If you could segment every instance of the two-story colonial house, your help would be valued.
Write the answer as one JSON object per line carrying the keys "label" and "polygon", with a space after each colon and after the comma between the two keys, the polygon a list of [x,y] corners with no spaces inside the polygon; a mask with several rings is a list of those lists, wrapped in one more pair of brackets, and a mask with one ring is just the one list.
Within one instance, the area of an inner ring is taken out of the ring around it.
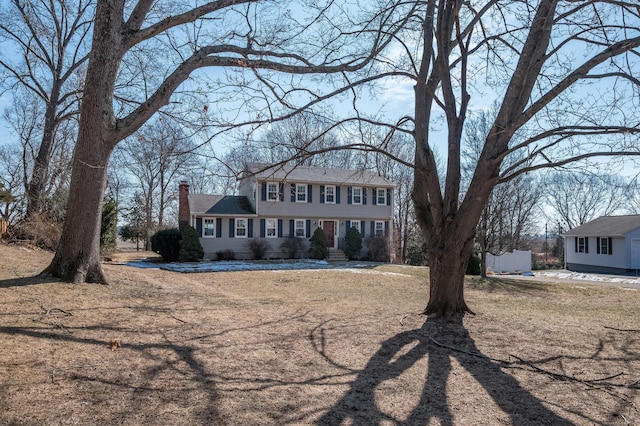
{"label": "two-story colonial house", "polygon": [[233,250],[237,258],[251,258],[252,254],[247,247],[247,240],[253,238],[264,238],[272,249],[266,255],[270,258],[281,258],[285,256],[280,247],[284,239],[292,236],[302,238],[306,245],[316,228],[321,228],[327,237],[329,247],[336,250],[343,249],[344,238],[349,227],[356,227],[364,239],[370,236],[384,237],[391,241],[393,213],[393,193],[395,185],[377,174],[366,170],[350,170],[295,166],[270,167],[264,164],[247,164],[241,175],[236,196],[189,194],[189,184],[183,181],[180,186],[179,219],[181,226],[188,224],[196,228],[205,252],[205,258],[215,259],[217,251]]}

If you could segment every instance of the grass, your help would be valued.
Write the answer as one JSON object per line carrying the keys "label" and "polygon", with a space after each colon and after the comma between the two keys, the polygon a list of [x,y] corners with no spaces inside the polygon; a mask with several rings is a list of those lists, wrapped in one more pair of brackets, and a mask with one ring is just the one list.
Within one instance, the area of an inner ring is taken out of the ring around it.
{"label": "grass", "polygon": [[[104,266],[112,285],[73,285],[35,276],[52,258],[48,253],[0,245],[0,334],[0,424],[48,424],[243,424],[407,424],[536,425],[540,424],[621,425],[640,423],[638,385],[640,378],[640,295],[620,288],[510,280],[506,278],[468,279],[465,298],[477,315],[465,317],[462,325],[429,320],[418,314],[428,301],[428,269],[386,265],[371,270],[273,271],[185,274],[116,265],[126,257],[120,253]],[[121,346],[112,351],[108,343],[117,341]]]}

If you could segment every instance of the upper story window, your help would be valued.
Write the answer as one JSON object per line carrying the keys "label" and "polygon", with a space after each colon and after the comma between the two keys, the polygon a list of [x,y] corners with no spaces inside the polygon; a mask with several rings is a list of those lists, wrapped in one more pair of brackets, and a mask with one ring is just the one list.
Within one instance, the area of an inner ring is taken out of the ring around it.
{"label": "upper story window", "polygon": [[265,236],[268,238],[276,238],[277,236],[277,219],[266,219],[265,222]]}
{"label": "upper story window", "polygon": [[375,224],[375,235],[376,237],[380,237],[384,236],[384,222],[382,221],[376,221]]}
{"label": "upper story window", "polygon": [[267,186],[267,200],[270,201],[278,201],[278,191],[279,193],[278,183],[268,183]]}
{"label": "upper story window", "polygon": [[203,236],[206,237],[215,237],[215,221],[214,217],[209,219],[205,218],[203,221]]}
{"label": "upper story window", "polygon": [[335,202],[335,190],[336,192],[335,186],[325,186],[325,203],[332,204],[336,203]]}
{"label": "upper story window", "polygon": [[307,202],[307,185],[305,184],[296,184],[296,202]]}
{"label": "upper story window", "polygon": [[352,203],[355,204],[362,204],[362,188],[360,187],[353,187],[352,192]]}
{"label": "upper story window", "polygon": [[239,218],[235,219],[235,237],[238,238],[246,238],[247,236],[247,219],[245,218]]}
{"label": "upper story window", "polygon": [[378,205],[386,205],[386,189],[382,188],[380,188],[375,191],[377,191],[376,196],[376,200]]}
{"label": "upper story window", "polygon": [[306,234],[305,232],[306,228],[306,221],[303,219],[296,219],[295,222],[295,236],[304,238]]}

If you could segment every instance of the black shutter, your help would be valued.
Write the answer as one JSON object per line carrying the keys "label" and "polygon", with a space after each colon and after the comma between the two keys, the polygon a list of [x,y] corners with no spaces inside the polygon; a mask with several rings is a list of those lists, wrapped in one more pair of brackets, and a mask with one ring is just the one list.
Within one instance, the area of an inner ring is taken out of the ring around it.
{"label": "black shutter", "polygon": [[220,218],[216,218],[216,236],[217,238],[221,238],[222,236],[222,219]]}
{"label": "black shutter", "polygon": [[310,184],[308,185],[307,202],[310,203],[312,202],[312,185]]}
{"label": "black shutter", "polygon": [[597,247],[597,254],[600,254],[601,249],[600,247],[601,243],[600,241],[600,237],[597,237],[596,241]]}
{"label": "black shutter", "polygon": [[290,237],[294,237],[295,235],[295,220],[291,219],[289,225],[290,225],[289,228],[290,233],[289,234]]}
{"label": "black shutter", "polygon": [[370,228],[371,234],[369,235],[374,236],[375,236],[375,221],[371,221],[370,224]]}
{"label": "black shutter", "polygon": [[387,201],[387,205],[390,206],[391,204],[391,189],[387,189],[387,195],[386,193]]}
{"label": "black shutter", "polygon": [[361,221],[360,226],[361,230],[360,228],[361,236],[364,237],[365,235],[365,221]]}
{"label": "black shutter", "polygon": [[612,237],[608,237],[608,250],[609,250],[608,254],[611,255],[612,255]]}
{"label": "black shutter", "polygon": [[336,204],[340,204],[340,187],[338,186],[337,185],[335,190],[336,192]]}
{"label": "black shutter", "polygon": [[588,248],[588,244],[589,238],[587,237],[584,238],[585,244],[585,253],[588,253],[589,252]]}
{"label": "black shutter", "polygon": [[247,220],[248,224],[248,228],[247,235],[249,238],[253,238],[253,219],[249,219]]}
{"label": "black shutter", "polygon": [[284,200],[284,185],[283,183],[279,183],[279,199],[282,203]]}
{"label": "black shutter", "polygon": [[311,236],[311,220],[306,220],[306,238],[310,238]]}
{"label": "black shutter", "polygon": [[373,188],[372,191],[372,205],[377,205],[377,188]]}
{"label": "black shutter", "polygon": [[277,236],[278,238],[282,238],[283,236],[283,221],[282,219],[278,219],[277,224]]}
{"label": "black shutter", "polygon": [[384,224],[384,228],[385,236],[388,236],[389,234],[389,221],[385,221]]}
{"label": "black shutter", "polygon": [[266,182],[262,182],[261,185],[261,199],[262,201],[266,201],[267,197],[267,184]]}
{"label": "black shutter", "polygon": [[230,238],[234,238],[235,234],[235,219],[231,218],[229,220],[229,236]]}
{"label": "black shutter", "polygon": [[201,238],[203,235],[203,221],[201,217],[197,217],[199,218],[196,218],[196,229],[197,233]]}
{"label": "black shutter", "polygon": [[260,219],[260,238],[265,238],[266,234],[265,226],[266,224],[266,220],[264,219]]}
{"label": "black shutter", "polygon": [[577,254],[578,250],[578,237],[574,237],[575,241],[575,251]]}
{"label": "black shutter", "polygon": [[348,187],[348,198],[347,202],[348,204],[352,204],[352,191],[353,193],[352,187]]}
{"label": "black shutter", "polygon": [[346,231],[348,231],[350,229],[351,225],[351,221],[347,220],[346,223]]}
{"label": "black shutter", "polygon": [[323,204],[325,203],[325,187],[324,185],[320,185],[320,203]]}
{"label": "black shutter", "polygon": [[291,186],[291,202],[295,202],[296,200],[296,184],[292,183]]}
{"label": "black shutter", "polygon": [[366,198],[367,191],[365,187],[362,187],[361,191],[362,195],[362,204],[365,205],[367,204],[367,196]]}

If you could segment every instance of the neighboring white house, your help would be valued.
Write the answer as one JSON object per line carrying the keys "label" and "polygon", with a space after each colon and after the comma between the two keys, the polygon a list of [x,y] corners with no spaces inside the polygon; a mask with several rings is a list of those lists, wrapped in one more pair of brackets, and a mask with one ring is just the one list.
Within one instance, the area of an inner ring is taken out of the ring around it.
{"label": "neighboring white house", "polygon": [[330,249],[339,250],[343,248],[345,234],[349,227],[356,227],[363,238],[374,236],[386,237],[390,242],[393,216],[393,193],[395,185],[384,178],[370,171],[320,168],[297,166],[270,167],[264,164],[247,164],[239,180],[237,196],[223,195],[189,194],[189,185],[184,181],[180,185],[179,220],[181,226],[188,224],[196,228],[205,252],[205,258],[215,259],[217,251],[232,250],[238,259],[252,257],[247,245],[248,238],[264,238],[272,248],[267,254],[267,258],[280,258],[286,255],[279,248],[285,239],[291,236],[301,238],[308,247],[308,240],[317,228],[321,228],[327,237]]}
{"label": "neighboring white house", "polygon": [[568,270],[581,272],[627,274],[640,270],[640,215],[626,215],[624,216],[604,216],[570,230],[563,234],[565,241],[565,266]]}

